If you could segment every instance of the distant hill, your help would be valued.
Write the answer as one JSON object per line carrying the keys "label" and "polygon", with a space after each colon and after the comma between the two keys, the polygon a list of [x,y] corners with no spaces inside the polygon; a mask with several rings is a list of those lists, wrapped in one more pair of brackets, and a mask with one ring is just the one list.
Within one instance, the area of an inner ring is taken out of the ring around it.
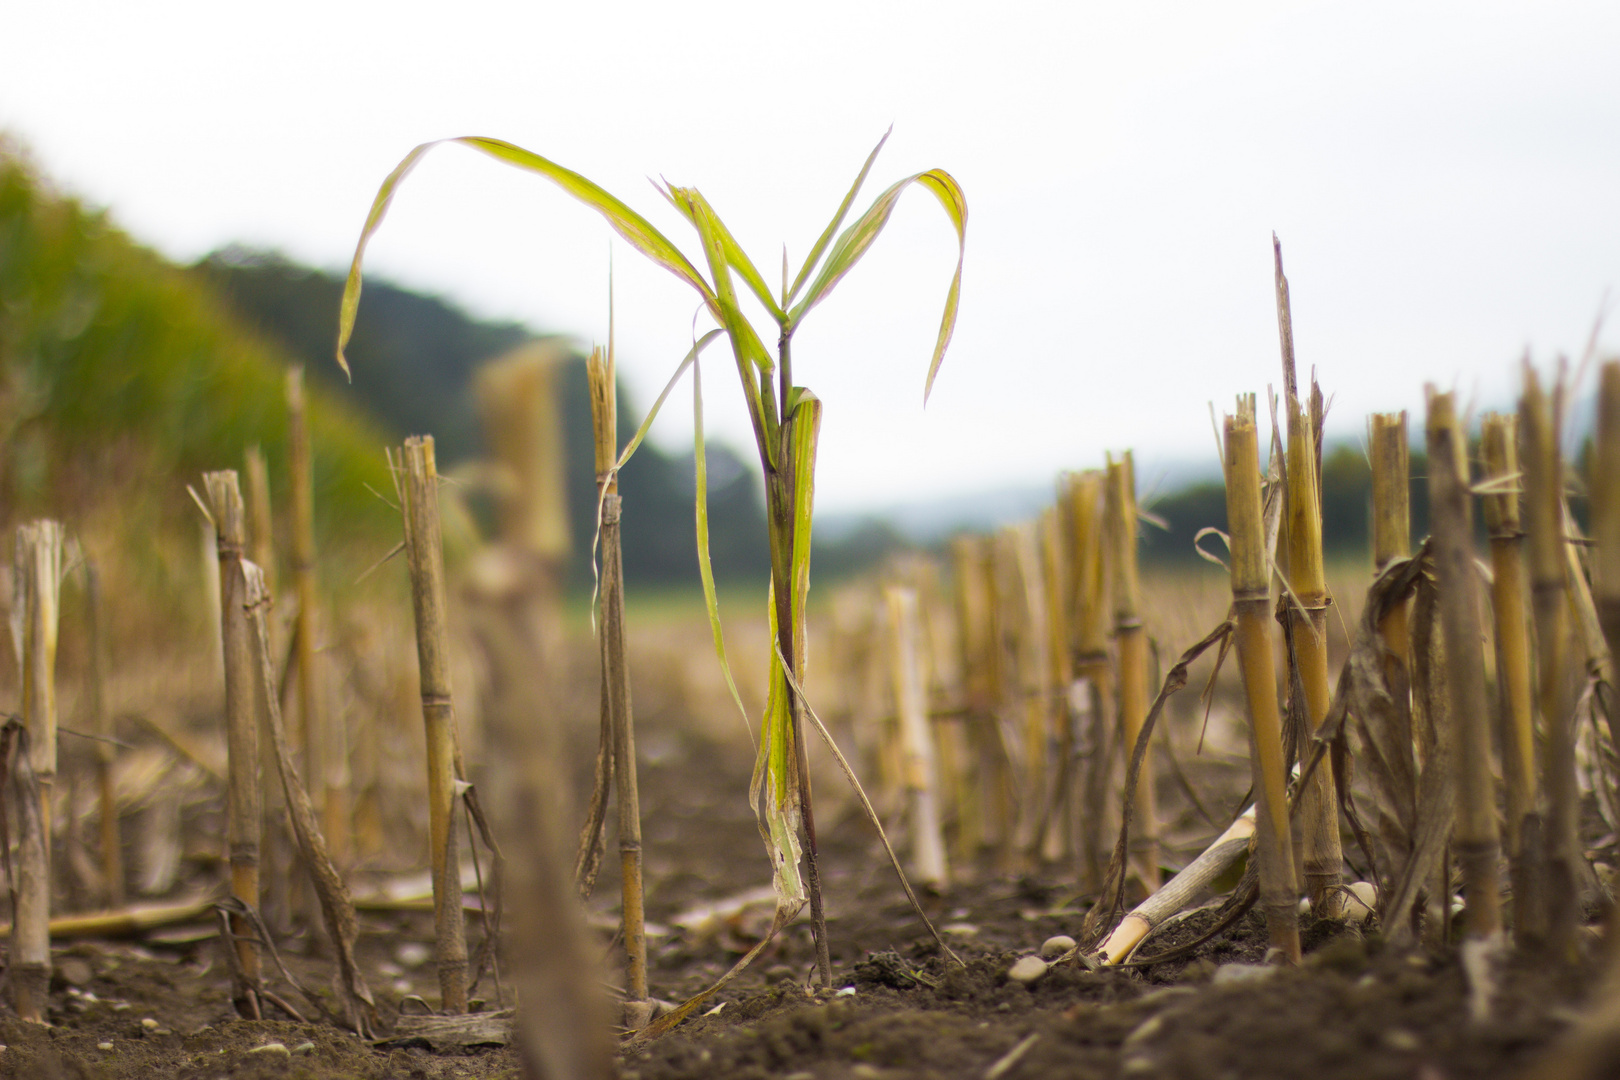
{"label": "distant hill", "polygon": [[[231,247],[208,256],[194,267],[230,303],[241,319],[300,359],[329,391],[371,414],[396,439],[412,433],[432,433],[445,469],[484,455],[484,442],[473,397],[473,376],[480,364],[540,335],[518,324],[480,322],[448,302],[368,278],[348,356],[356,378],[347,383],[332,358],[343,282],[335,275],[293,263],[279,254]],[[623,533],[626,578],[632,584],[697,584],[696,549],[693,515],[694,481],[691,455],[670,455],[645,442],[620,477],[627,526]],[[718,578],[764,580],[769,570],[764,513],[757,468],[718,443],[709,447],[711,554]],[[595,504],[590,410],[582,356],[574,355],[565,367],[560,387],[568,468],[568,497],[575,552],[571,574],[575,586],[590,586],[589,549]],[[620,445],[632,436],[642,414],[620,386]]]}

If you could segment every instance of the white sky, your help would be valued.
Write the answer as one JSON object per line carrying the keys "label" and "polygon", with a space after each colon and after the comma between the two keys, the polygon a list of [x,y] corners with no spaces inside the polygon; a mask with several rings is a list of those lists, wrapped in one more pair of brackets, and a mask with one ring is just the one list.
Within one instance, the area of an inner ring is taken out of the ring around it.
{"label": "white sky", "polygon": [[[938,165],[962,183],[971,211],[960,323],[929,408],[921,409],[922,380],[955,256],[954,235],[931,195],[913,188],[869,256],[795,338],[795,375],[826,401],[817,503],[836,511],[1043,479],[1134,445],[1144,475],[1161,462],[1215,459],[1207,406],[1279,381],[1269,236],[1283,237],[1299,356],[1337,397],[1330,434],[1354,435],[1368,410],[1419,408],[1426,379],[1488,404],[1505,400],[1517,356],[1580,352],[1607,289],[1620,290],[1620,4],[949,3],[427,4],[12,3],[0,19],[0,128],[24,138],[48,173],[166,254],[187,261],[232,240],[275,247],[320,266],[344,268],[377,184],[414,143],[463,133],[502,136],[581,171],[640,209],[702,265],[688,228],[646,184],[648,175],[702,188],[770,280],[809,249],[878,136],[895,126],[857,210],[896,178]],[[367,264],[376,274],[448,296],[475,312],[605,341],[608,227],[547,183],[456,147],[437,149],[406,184]],[[643,408],[689,344],[695,294],[616,244],[621,365]],[[749,438],[729,356],[717,346],[705,368],[708,428],[741,445]],[[690,437],[690,393],[679,392],[659,426],[666,445]]]}

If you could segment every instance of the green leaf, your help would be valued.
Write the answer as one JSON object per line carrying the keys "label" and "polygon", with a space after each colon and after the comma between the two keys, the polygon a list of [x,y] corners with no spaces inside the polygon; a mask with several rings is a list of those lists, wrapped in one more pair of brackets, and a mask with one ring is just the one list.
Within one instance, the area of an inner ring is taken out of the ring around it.
{"label": "green leaf", "polygon": [[[679,188],[685,199],[673,197],[675,189],[666,185],[666,196],[674,207],[698,229],[711,228],[716,232],[728,265],[739,273],[756,297],[778,323],[787,318],[782,308],[771,294],[761,274],[713,209],[696,188]],[[700,226],[697,211],[698,206],[702,208],[709,221]]]}
{"label": "green leaf", "polygon": [[342,297],[336,359],[347,375],[350,371],[343,351],[352,334],[360,297],[363,256],[367,245],[385,217],[398,186],[432,148],[444,142],[460,143],[511,165],[553,181],[572,197],[602,214],[610,226],[633,247],[696,289],[718,322],[724,322],[713,291],[679,249],[641,215],[585,177],[532,152],[504,141],[485,137],[460,137],[421,144],[413,149],[387,177],[377,193],[358,242]]}
{"label": "green leaf", "polygon": [[956,181],[943,170],[935,169],[900,180],[882,193],[864,215],[842,234],[806,294],[788,313],[787,331],[792,334],[806,314],[824,299],[866,252],[887,223],[900,196],[909,185],[916,183],[933,193],[947,213],[958,235],[959,258],[947,297],[935,348],[926,379],[924,401],[926,402],[953,332],[959,303],[967,217],[965,197]]}
{"label": "green leaf", "polygon": [[742,717],[752,743],[754,737],[746,709],[741,700],[728,660],[710,556],[706,456],[700,367],[693,358],[693,382],[696,542],[703,595],[715,649],[728,689]]}
{"label": "green leaf", "polygon": [[[817,240],[795,279],[790,290],[786,290],[783,302],[784,306],[791,302],[815,268],[855,199],[879,153],[892,133],[892,124],[870,154],[828,226]],[[784,278],[786,273],[784,264]]]}
{"label": "green leaf", "polygon": [[[713,279],[717,317],[731,340],[740,378],[744,386],[757,443],[764,451],[771,464],[775,463],[775,440],[777,423],[768,391],[768,378],[774,364],[755,331],[738,306],[720,234],[706,204],[689,189],[670,186],[668,190],[671,197],[693,223],[703,244]],[[751,377],[756,369],[767,393],[749,392],[753,381]]]}

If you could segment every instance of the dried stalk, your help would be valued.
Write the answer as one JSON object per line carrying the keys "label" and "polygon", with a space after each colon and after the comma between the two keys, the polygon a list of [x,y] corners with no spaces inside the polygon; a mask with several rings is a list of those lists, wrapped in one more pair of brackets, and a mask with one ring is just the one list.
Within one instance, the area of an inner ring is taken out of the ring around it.
{"label": "dried stalk", "polygon": [[[1327,613],[1332,601],[1326,585],[1322,554],[1321,513],[1313,420],[1296,397],[1287,400],[1287,476],[1286,497],[1287,577],[1292,594],[1285,613],[1291,638],[1291,648],[1303,692],[1303,718],[1309,729],[1295,734],[1301,762],[1310,755],[1310,741],[1327,718],[1331,695],[1328,667]],[[1332,769],[1315,769],[1299,796],[1304,886],[1313,906],[1319,913],[1325,903],[1337,903],[1343,861],[1338,824],[1337,796]]]}
{"label": "dried stalk", "polygon": [[[14,792],[18,832],[16,868],[9,881],[11,906],[14,914],[6,972],[14,1010],[23,1021],[46,1023],[45,1011],[52,971],[50,948],[50,878],[48,834],[45,829],[43,793],[33,770],[30,732],[15,718],[9,718],[0,731],[0,761],[2,782]],[[4,814],[0,814],[0,849],[9,852],[11,843]]]}
{"label": "dried stalk", "polygon": [[[1148,706],[1148,644],[1140,613],[1140,590],[1137,561],[1138,529],[1133,458],[1128,450],[1119,461],[1108,459],[1105,507],[1105,542],[1111,577],[1115,638],[1118,657],[1118,701],[1121,741],[1125,753],[1130,756],[1140,735]],[[1158,826],[1151,752],[1144,760],[1142,778],[1135,795],[1133,842],[1134,866],[1148,892],[1155,891],[1160,885]]]}
{"label": "dried stalk", "polygon": [[370,1038],[377,1021],[375,1003],[353,956],[358,930],[354,905],[321,831],[311,799],[302,782],[288,744],[279,702],[274,692],[275,674],[265,612],[270,600],[260,568],[248,561],[241,566],[245,584],[244,611],[250,622],[259,675],[258,686],[273,745],[281,785],[299,852],[318,898],[327,931],[336,952],[339,966],[338,987],[345,1001],[348,1025],[363,1038]]}
{"label": "dried stalk", "polygon": [[1044,606],[1047,626],[1046,665],[1048,683],[1043,700],[1056,768],[1051,772],[1049,793],[1036,834],[1042,860],[1055,863],[1074,851],[1071,835],[1073,823],[1075,747],[1074,728],[1068,692],[1072,680],[1070,642],[1067,566],[1062,522],[1066,512],[1060,493],[1058,505],[1043,512],[1039,523],[1042,575],[1045,586]]}
{"label": "dried stalk", "polygon": [[1490,756],[1490,739],[1479,616],[1465,437],[1457,420],[1452,395],[1437,392],[1431,385],[1428,389],[1427,437],[1431,519],[1439,607],[1447,654],[1446,681],[1455,725],[1458,808],[1452,837],[1467,893],[1467,932],[1472,939],[1488,939],[1500,933],[1498,866],[1500,854]]}
{"label": "dried stalk", "polygon": [[466,1012],[468,970],[454,819],[456,742],[455,719],[450,679],[445,584],[437,489],[438,478],[432,436],[413,436],[405,441],[395,472],[400,494],[416,630],[421,701],[426,735],[430,856],[434,891],[436,954],[443,1012],[455,1014]]}
{"label": "dried stalk", "polygon": [[340,863],[347,862],[351,846],[348,820],[349,794],[341,784],[329,784],[328,767],[335,765],[344,772],[341,757],[330,752],[343,744],[327,727],[337,719],[327,717],[322,689],[323,659],[318,652],[320,618],[314,533],[314,504],[311,443],[301,366],[288,371],[286,388],[289,420],[288,440],[292,514],[291,565],[298,602],[295,631],[300,746],[311,798],[322,813],[333,854]]}
{"label": "dried stalk", "polygon": [[267,594],[273,597],[276,593],[273,510],[269,484],[266,458],[257,444],[248,447],[244,456],[249,543],[252,561],[259,566],[264,576]]}
{"label": "dried stalk", "polygon": [[1257,840],[1261,901],[1271,940],[1290,964],[1300,959],[1297,907],[1298,894],[1286,792],[1286,775],[1270,625],[1270,579],[1262,514],[1254,397],[1239,397],[1237,415],[1225,418],[1224,464],[1232,562],[1231,574],[1236,643],[1251,722],[1251,760],[1257,804]]}
{"label": "dried stalk", "polygon": [[936,761],[918,650],[917,593],[909,586],[890,586],[883,589],[891,628],[891,662],[892,684],[905,758],[905,781],[910,800],[910,824],[915,878],[936,888],[947,883],[949,874],[938,806]]}
{"label": "dried stalk", "polygon": [[468,578],[469,618],[487,663],[484,710],[492,735],[503,748],[491,773],[493,804],[519,848],[508,861],[505,888],[512,899],[505,965],[518,989],[517,1033],[525,1076],[538,1080],[567,1077],[582,1080],[605,1080],[614,1075],[608,1004],[600,990],[599,959],[566,874],[563,823],[569,802],[558,725],[544,721],[549,710],[533,671],[544,663],[543,643],[532,615],[534,562],[500,546],[478,557]]}
{"label": "dried stalk", "polygon": [[622,887],[623,935],[627,961],[626,1026],[637,1031],[652,1018],[647,985],[642,843],[634,730],[624,626],[624,578],[621,541],[621,499],[613,466],[617,456],[615,361],[611,350],[595,349],[586,365],[591,395],[598,491],[601,503],[600,538],[602,555],[600,647],[606,710],[612,737],[612,770],[616,788]]}
{"label": "dried stalk", "polygon": [[[1492,595],[1497,664],[1499,740],[1506,797],[1506,846],[1511,866],[1515,905],[1514,932],[1522,946],[1534,939],[1542,882],[1540,873],[1532,873],[1523,842],[1529,816],[1537,813],[1534,750],[1534,705],[1523,549],[1524,542],[1519,505],[1519,460],[1514,416],[1491,413],[1483,419],[1483,449],[1489,493],[1483,498],[1483,510],[1490,537],[1493,576]],[[1539,836],[1539,822],[1529,822],[1528,832]]]}
{"label": "dried stalk", "polygon": [[1593,580],[1597,611],[1611,656],[1620,655],[1620,361],[1609,361],[1601,368],[1596,442],[1589,481],[1592,504],[1592,520],[1595,549]]}
{"label": "dried stalk", "polygon": [[1094,470],[1069,476],[1066,501],[1071,569],[1067,580],[1072,593],[1072,665],[1075,678],[1086,681],[1090,703],[1078,754],[1085,764],[1078,829],[1083,889],[1101,889],[1106,864],[1107,838],[1110,832],[1108,790],[1112,749],[1112,674],[1107,642],[1107,611],[1105,591],[1103,526],[1104,474]]}
{"label": "dried stalk", "polygon": [[1569,653],[1562,473],[1556,416],[1533,369],[1526,363],[1519,418],[1524,476],[1524,503],[1529,556],[1531,608],[1535,626],[1538,670],[1537,697],[1546,739],[1543,782],[1549,806],[1545,825],[1546,929],[1549,946],[1560,955],[1571,948],[1579,912],[1578,843],[1579,796],[1576,779],[1574,712],[1565,663]]}
{"label": "dried stalk", "polygon": [[1025,864],[1032,864],[1039,859],[1039,829],[1045,814],[1050,787],[1049,701],[1050,689],[1046,596],[1035,524],[1024,522],[1004,529],[1005,545],[1002,549],[1009,557],[1005,576],[1009,581],[1008,599],[1013,602],[1015,634],[1015,664],[1019,679],[1019,693],[1013,712],[1018,716],[1023,752],[1023,779],[1019,796],[1020,805],[1018,847]]}
{"label": "dried stalk", "polygon": [[122,907],[125,901],[124,869],[120,823],[113,778],[113,768],[115,761],[114,724],[106,702],[100,575],[95,563],[87,555],[84,561],[86,646],[88,656],[87,687],[90,730],[102,737],[95,744],[100,833],[99,842],[105,904],[110,908]]}
{"label": "dried stalk", "polygon": [[[209,510],[215,529],[219,563],[228,758],[227,829],[232,895],[255,910],[259,904],[259,846],[263,820],[260,785],[256,675],[247,607],[247,586],[244,570],[245,517],[236,472],[229,470],[203,474]],[[260,959],[251,924],[234,918],[229,922],[246,985],[236,987],[235,999],[239,1015],[259,1019]]]}

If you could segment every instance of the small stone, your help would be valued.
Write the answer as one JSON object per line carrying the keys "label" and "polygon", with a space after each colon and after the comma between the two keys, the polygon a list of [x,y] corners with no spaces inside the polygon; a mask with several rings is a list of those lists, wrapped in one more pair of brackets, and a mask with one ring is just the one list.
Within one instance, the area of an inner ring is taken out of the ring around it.
{"label": "small stone", "polygon": [[130,1003],[123,1001],[116,1001],[111,1003],[111,1009],[115,1012],[121,1012],[128,1011],[131,1007]]}
{"label": "small stone", "polygon": [[94,975],[90,964],[85,959],[78,957],[67,957],[62,959],[55,964],[55,971],[64,983],[71,987],[82,987],[89,983]]}
{"label": "small stone", "polygon": [[835,995],[837,997],[851,997],[856,995],[858,989],[854,986],[846,986],[838,990]]}
{"label": "small stone", "polygon": [[158,1022],[151,1017],[141,1018],[140,1025],[144,1032],[149,1033],[156,1032],[159,1027]]}
{"label": "small stone", "polygon": [[975,936],[980,932],[979,927],[973,924],[962,922],[954,922],[943,925],[941,929],[944,933],[959,936]]}
{"label": "small stone", "polygon": [[1422,1042],[1416,1034],[1403,1029],[1395,1028],[1383,1032],[1382,1039],[1386,1047],[1397,1052],[1415,1052],[1422,1048]]}
{"label": "small stone", "polygon": [[1048,938],[1040,947],[1040,956],[1047,960],[1053,960],[1075,948],[1076,942],[1071,936],[1059,934]]}
{"label": "small stone", "polygon": [[306,1041],[294,1047],[291,1052],[294,1055],[306,1055],[312,1053],[315,1049],[315,1044],[311,1041]]}
{"label": "small stone", "polygon": [[1139,1047],[1156,1036],[1165,1026],[1164,1014],[1158,1014],[1146,1020],[1131,1032],[1121,1044],[1121,1050],[1127,1053]]}
{"label": "small stone", "polygon": [[1007,973],[1007,977],[1011,980],[1027,986],[1031,985],[1042,978],[1047,973],[1048,967],[1047,963],[1038,956],[1024,956],[1014,963]]}
{"label": "small stone", "polygon": [[1261,980],[1273,977],[1281,969],[1272,965],[1239,963],[1228,963],[1218,967],[1212,978],[1212,984],[1218,986]]}
{"label": "small stone", "polygon": [[279,1042],[272,1042],[253,1049],[249,1053],[278,1057],[290,1057],[291,1053],[285,1045]]}
{"label": "small stone", "polygon": [[108,1040],[97,1044],[97,1049],[104,1051],[112,1051],[114,1048],[114,1044]]}

